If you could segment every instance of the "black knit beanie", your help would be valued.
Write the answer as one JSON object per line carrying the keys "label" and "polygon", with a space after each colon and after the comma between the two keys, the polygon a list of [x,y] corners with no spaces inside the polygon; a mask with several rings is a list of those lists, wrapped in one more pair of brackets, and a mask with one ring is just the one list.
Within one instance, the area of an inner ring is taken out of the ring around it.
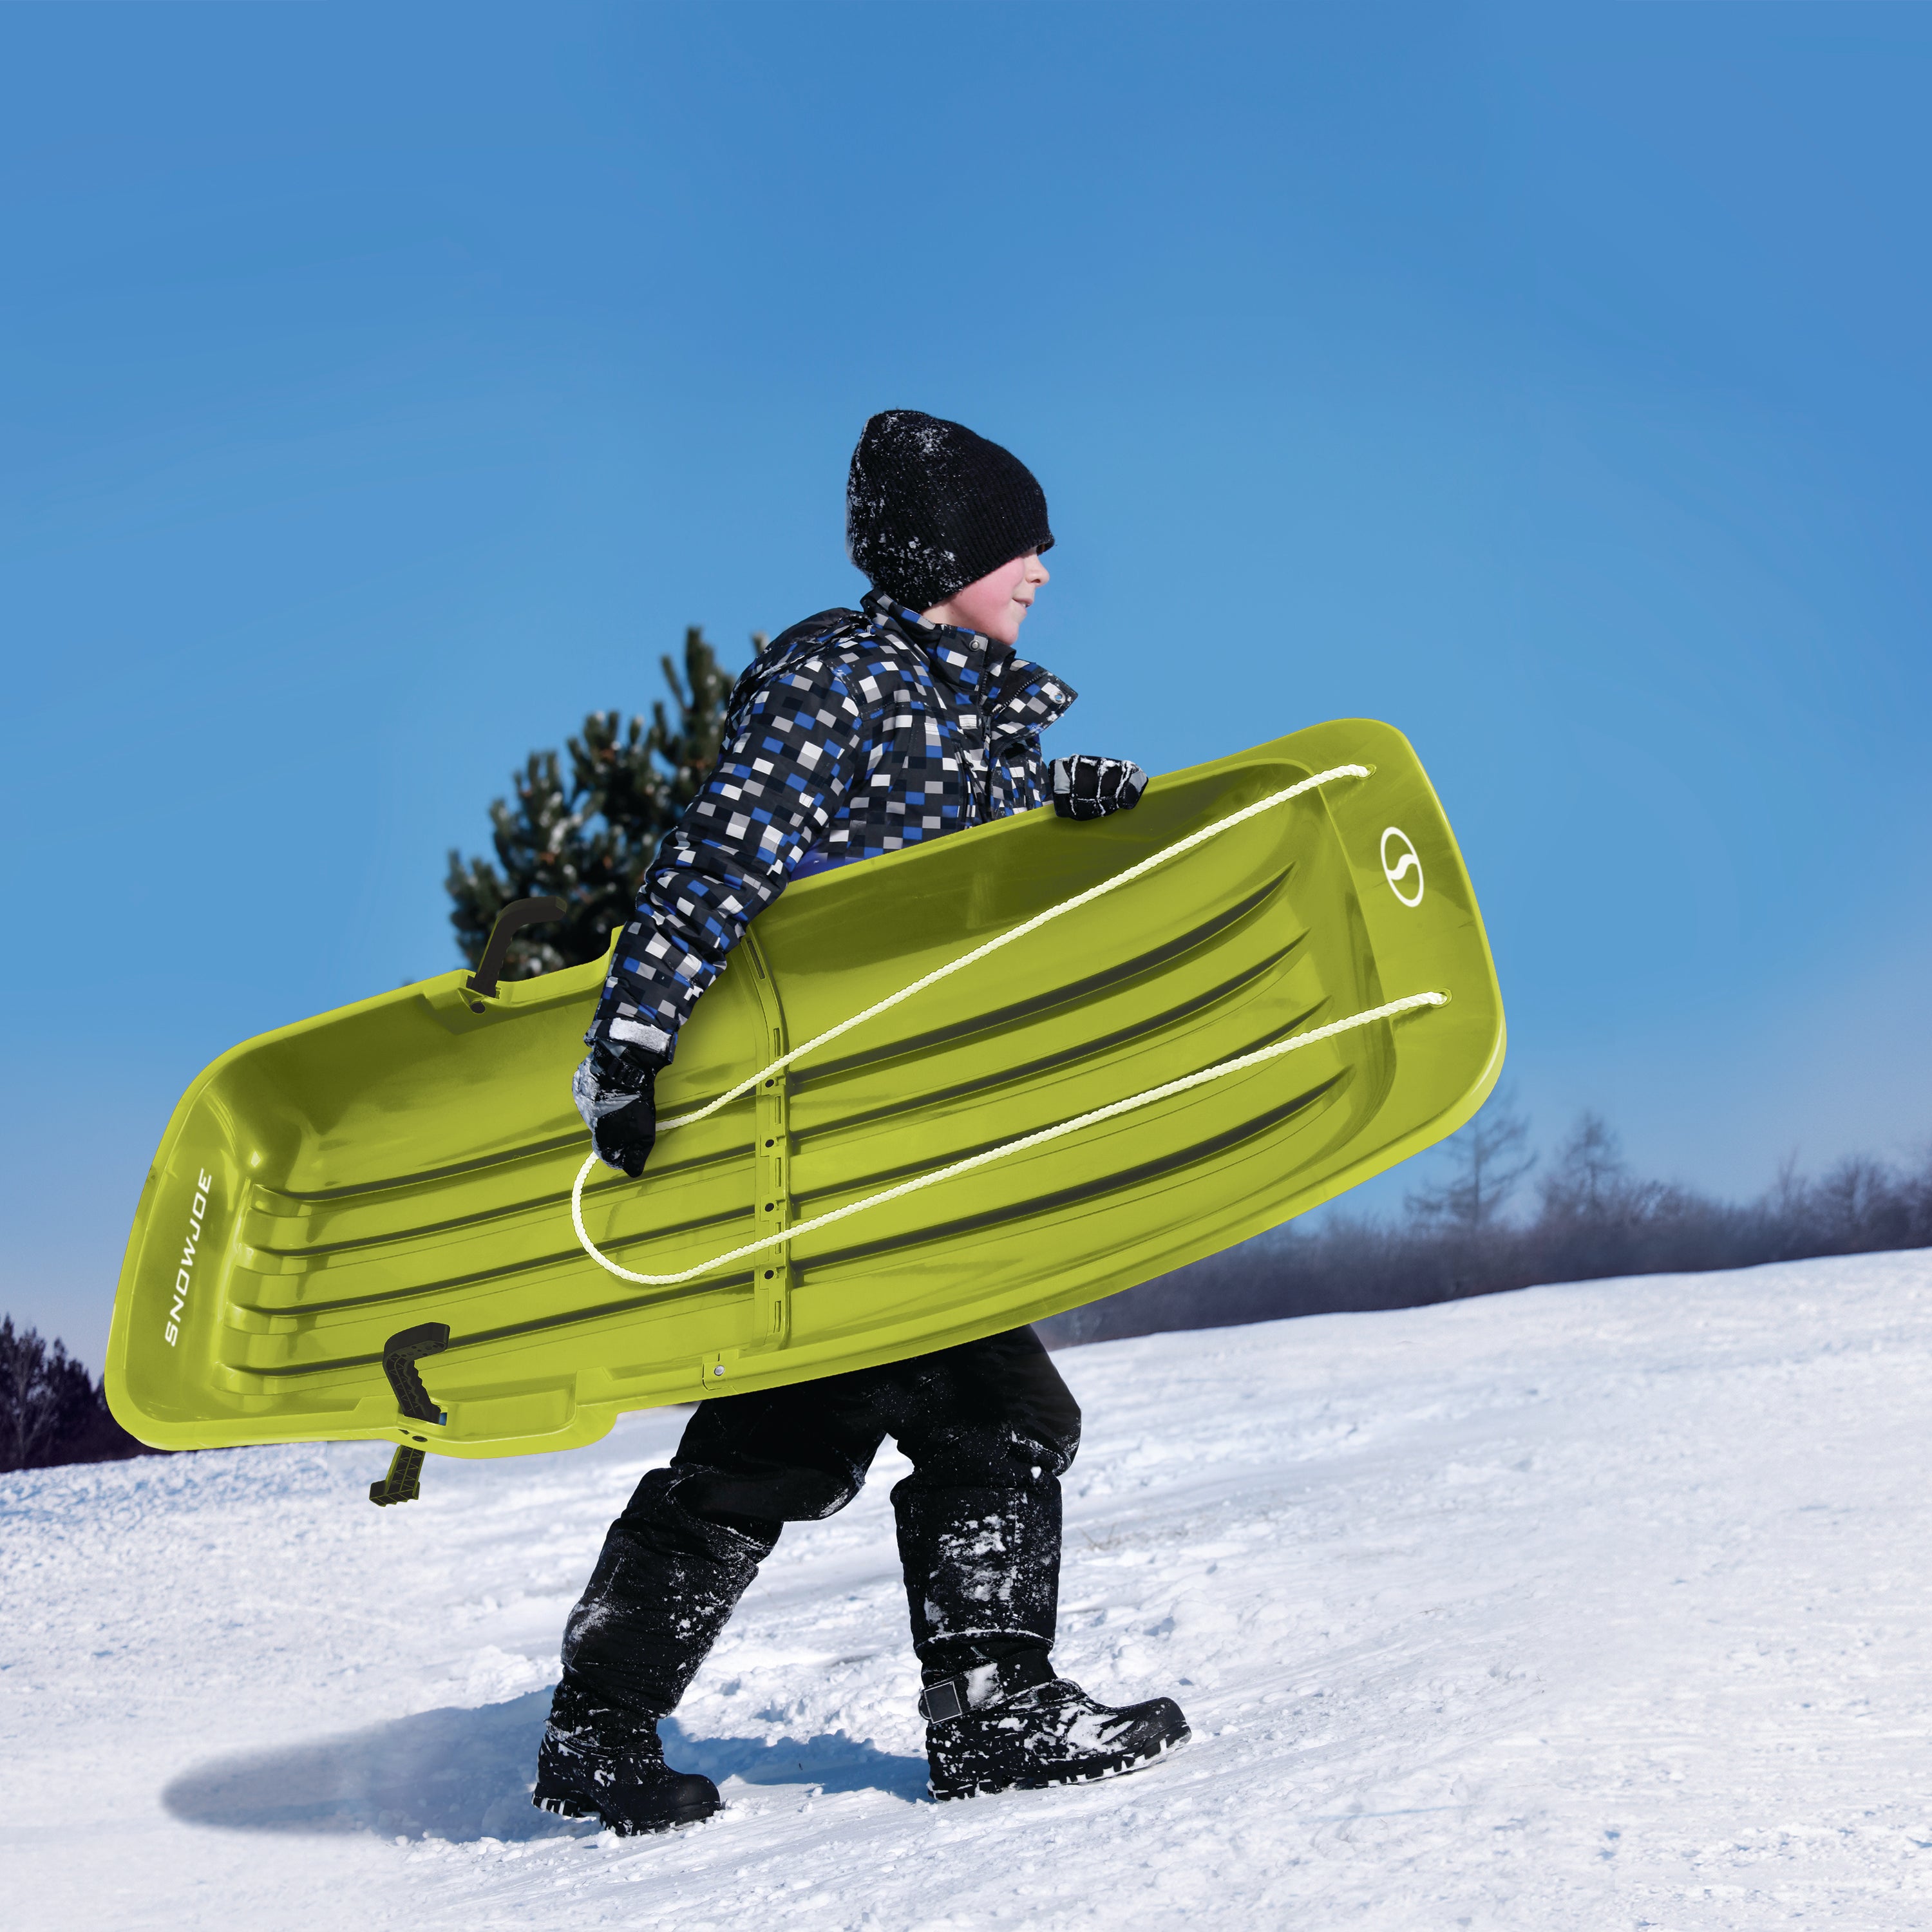
{"label": "black knit beanie", "polygon": [[930,609],[1008,561],[1053,544],[1044,494],[1033,474],[1010,452],[959,424],[910,410],[882,411],[869,419],[852,458],[848,488],[848,539],[850,558],[878,590],[915,610]]}

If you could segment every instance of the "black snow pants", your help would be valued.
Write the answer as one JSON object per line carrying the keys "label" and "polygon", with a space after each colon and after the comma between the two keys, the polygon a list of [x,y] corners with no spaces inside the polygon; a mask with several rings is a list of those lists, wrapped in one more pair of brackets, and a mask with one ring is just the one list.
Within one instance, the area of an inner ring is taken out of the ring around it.
{"label": "black snow pants", "polygon": [[1074,1460],[1080,1430],[1080,1411],[1036,1336],[1024,1328],[905,1361],[780,1389],[705,1400],[689,1422],[670,1466],[648,1472],[609,1532],[589,1585],[567,1622],[553,1720],[568,1728],[659,1718],[674,1709],[785,1522],[826,1518],[856,1497],[885,1436],[893,1436],[914,1468],[892,1491],[914,1647],[930,1681],[1024,1650],[1050,1648],[1054,1636],[1061,1532],[1059,1478]]}

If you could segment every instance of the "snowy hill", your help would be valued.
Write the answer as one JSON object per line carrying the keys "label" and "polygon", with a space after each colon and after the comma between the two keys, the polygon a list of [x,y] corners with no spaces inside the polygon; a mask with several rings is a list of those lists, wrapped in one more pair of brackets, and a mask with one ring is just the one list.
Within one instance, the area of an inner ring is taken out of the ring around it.
{"label": "snowy hill", "polygon": [[1070,1484],[1060,1662],[1102,1696],[1178,1695],[1196,1736],[1171,1762],[1109,1785],[937,1807],[928,1802],[886,1495],[895,1457],[844,1516],[790,1529],[668,1734],[672,1760],[717,1778],[729,1808],[674,1838],[620,1842],[532,1812],[525,1794],[562,1617],[630,1485],[673,1446],[680,1416],[634,1417],[592,1450],[483,1466],[431,1461],[422,1503],[378,1512],[364,1498],[385,1456],[370,1447],[218,1454],[0,1478],[1,1919],[18,1928],[451,1927],[1142,1928],[1588,1928],[1932,1926],[1932,1576],[1925,1490],[1932,1458],[1932,1258],[1918,1253],[1532,1291],[1466,1304],[1102,1344],[1059,1358],[1089,1420]]}

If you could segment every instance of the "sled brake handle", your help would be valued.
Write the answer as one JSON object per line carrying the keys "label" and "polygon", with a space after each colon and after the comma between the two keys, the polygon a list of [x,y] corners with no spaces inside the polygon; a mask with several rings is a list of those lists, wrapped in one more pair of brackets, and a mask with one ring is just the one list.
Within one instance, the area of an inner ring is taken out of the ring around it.
{"label": "sled brake handle", "polygon": [[496,997],[500,976],[512,940],[517,932],[526,926],[553,922],[563,917],[567,910],[566,901],[555,897],[536,897],[518,900],[507,905],[499,915],[493,927],[477,970],[466,981],[469,990],[487,998]]}
{"label": "sled brake handle", "polygon": [[[392,1335],[385,1346],[382,1364],[404,1419],[440,1424],[447,1419],[424,1386],[415,1364],[423,1356],[441,1352],[448,1345],[451,1331],[447,1324],[430,1322]],[[379,1506],[388,1506],[417,1498],[424,1450],[404,1444],[396,1448],[387,1474],[370,1487],[370,1500]]]}

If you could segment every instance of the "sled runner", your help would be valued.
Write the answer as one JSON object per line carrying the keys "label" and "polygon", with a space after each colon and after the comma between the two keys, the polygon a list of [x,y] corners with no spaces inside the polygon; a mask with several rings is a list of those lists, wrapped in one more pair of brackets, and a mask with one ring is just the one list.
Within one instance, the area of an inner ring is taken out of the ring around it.
{"label": "sled runner", "polygon": [[[572,1226],[572,1191],[589,1148],[568,1087],[606,968],[602,962],[511,983],[454,971],[273,1032],[230,1051],[199,1077],[175,1111],[142,1195],[117,1294],[106,1377],[113,1412],[141,1440],[169,1448],[309,1439],[383,1438],[404,1448],[381,1500],[412,1493],[421,1451],[491,1457],[594,1441],[622,1411],[803,1380],[911,1355],[1018,1326],[1141,1282],[1286,1221],[1436,1142],[1475,1112],[1501,1069],[1504,1015],[1479,914],[1450,830],[1414,752],[1390,727],[1357,720],[1327,724],[1152,782],[1137,810],[1086,824],[1036,811],[795,883],[756,921],[684,1029],[656,1096],[664,1130],[641,1181],[596,1166],[581,1188],[582,1244]],[[809,1042],[962,956],[1075,900],[1070,909],[816,1047]]]}

